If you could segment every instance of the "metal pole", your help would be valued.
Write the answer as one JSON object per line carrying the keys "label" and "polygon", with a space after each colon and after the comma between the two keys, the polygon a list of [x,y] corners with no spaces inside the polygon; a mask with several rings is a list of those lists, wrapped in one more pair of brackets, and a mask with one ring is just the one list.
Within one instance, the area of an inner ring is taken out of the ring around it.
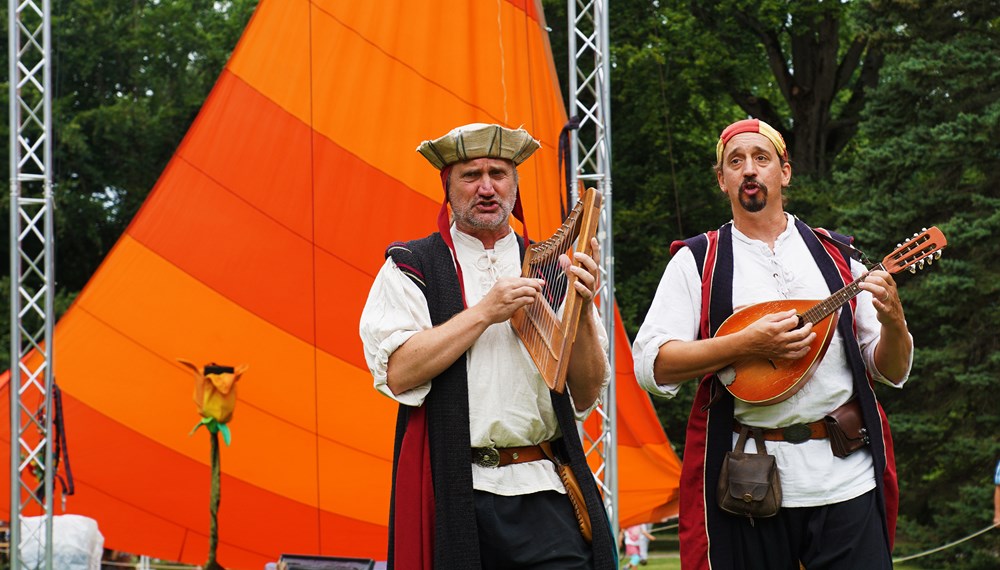
{"label": "metal pole", "polygon": [[609,342],[609,358],[612,375],[612,381],[608,388],[605,400],[608,410],[605,431],[607,437],[605,454],[607,469],[606,486],[614,500],[608,502],[611,523],[616,537],[619,527],[618,495],[617,418],[615,338],[616,332],[614,281],[614,246],[612,216],[613,202],[611,167],[611,146],[610,85],[609,0],[601,0],[599,21],[601,29],[599,47],[600,55],[594,65],[600,67],[598,101],[602,125],[598,132],[600,143],[603,147],[601,162],[604,175],[602,179],[602,191],[604,196],[603,223],[601,270],[603,280],[601,311]]}
{"label": "metal pole", "polygon": [[[614,261],[610,140],[609,44],[608,40],[609,22],[607,0],[568,0],[569,90],[569,115],[580,119],[580,127],[571,134],[570,163],[573,190],[578,190],[580,184],[597,186],[604,198],[599,230],[599,239],[601,243],[601,284],[598,294],[601,316],[609,341],[609,359],[611,367],[615,371],[615,329],[613,265]],[[589,442],[588,454],[596,453],[600,459],[600,467],[595,475],[603,494],[613,532],[618,533],[618,494],[616,377],[613,373],[611,381],[596,412],[601,419],[601,434]]]}
{"label": "metal pole", "polygon": [[[52,417],[54,302],[54,248],[51,122],[51,38],[49,1],[8,0],[11,195],[10,199],[11,307],[10,379],[8,387],[11,398],[11,462],[10,564],[12,569],[19,570],[23,567],[26,552],[34,552],[35,568],[52,569],[54,462],[51,440]],[[25,533],[24,516],[41,516],[40,524]]]}

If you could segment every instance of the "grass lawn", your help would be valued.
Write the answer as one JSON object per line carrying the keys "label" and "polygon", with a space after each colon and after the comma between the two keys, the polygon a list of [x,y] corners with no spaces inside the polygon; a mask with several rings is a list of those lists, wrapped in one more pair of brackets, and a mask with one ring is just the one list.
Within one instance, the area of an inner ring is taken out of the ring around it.
{"label": "grass lawn", "polygon": [[[671,553],[665,552],[650,552],[650,557],[646,566],[640,566],[640,569],[649,570],[680,570],[680,559],[676,552]],[[628,560],[623,557],[619,568],[623,568]]]}
{"label": "grass lawn", "polygon": [[[650,544],[648,565],[640,566],[640,570],[681,570],[678,549],[678,541],[675,523],[664,527],[654,527],[653,533],[658,539]],[[894,570],[943,570],[940,568],[920,565],[921,560],[914,560],[909,562],[894,564]],[[623,568],[627,560],[623,554],[618,568]]]}
{"label": "grass lawn", "polygon": [[[677,553],[659,552],[651,552],[650,557],[646,566],[640,566],[640,569],[647,570],[680,570],[680,561]],[[913,565],[911,562],[906,564],[898,564],[894,566],[895,570],[932,570]],[[624,558],[619,568],[625,565]]]}

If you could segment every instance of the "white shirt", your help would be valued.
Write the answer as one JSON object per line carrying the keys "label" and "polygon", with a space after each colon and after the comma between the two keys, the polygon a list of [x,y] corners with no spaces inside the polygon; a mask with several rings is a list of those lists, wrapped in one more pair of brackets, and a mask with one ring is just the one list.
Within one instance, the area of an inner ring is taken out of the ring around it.
{"label": "white shirt", "polygon": [[[469,395],[470,434],[472,447],[511,447],[531,445],[557,437],[560,433],[547,386],[508,320],[488,327],[466,354]],[[390,257],[376,276],[360,321],[360,332],[367,362],[377,390],[402,404],[420,407],[430,390],[432,381],[395,396],[386,384],[388,361],[394,351],[416,333],[433,327],[425,297],[417,286],[397,268]],[[452,226],[451,232],[463,276],[466,302],[471,307],[480,301],[501,276],[515,277],[521,275],[521,261],[516,235],[513,231],[497,242],[493,250],[486,250],[478,239],[463,233]],[[552,462],[536,461],[491,468],[473,465],[470,458],[474,489],[501,495],[519,495],[548,490],[566,492]],[[605,352],[605,386],[609,383],[611,371],[606,356],[608,342],[603,326],[597,326],[600,343]],[[576,415],[582,421],[590,410]],[[599,318],[595,308],[590,318]]]}
{"label": "white shirt", "polygon": [[[735,311],[759,302],[789,299],[812,299],[818,302],[830,296],[829,289],[795,225],[793,216],[786,214],[788,222],[785,231],[776,239],[773,250],[764,242],[749,238],[733,226],[733,305]],[[844,458],[833,457],[827,438],[797,443],[766,441],[767,451],[776,456],[783,493],[782,505],[788,507],[816,506],[849,500],[871,490],[875,485],[872,457],[867,447]],[[633,344],[636,377],[642,387],[655,395],[673,398],[681,384],[657,385],[653,377],[653,364],[661,346],[671,340],[691,341],[697,339],[701,315],[701,278],[690,248],[683,248],[668,264],[659,284],[653,302]],[[839,333],[834,334],[826,354],[811,377],[795,395],[775,405],[754,406],[735,399],[735,417],[743,424],[766,427],[778,427],[818,420],[847,401],[853,395],[853,383],[843,339]],[[879,373],[873,360],[881,328],[870,293],[862,291],[856,298],[855,327],[865,365],[876,380],[894,387],[902,387],[909,373],[909,366],[900,384],[894,384]],[[853,260],[850,268],[856,278],[866,269]],[[746,451],[755,451],[753,440],[747,442]]]}

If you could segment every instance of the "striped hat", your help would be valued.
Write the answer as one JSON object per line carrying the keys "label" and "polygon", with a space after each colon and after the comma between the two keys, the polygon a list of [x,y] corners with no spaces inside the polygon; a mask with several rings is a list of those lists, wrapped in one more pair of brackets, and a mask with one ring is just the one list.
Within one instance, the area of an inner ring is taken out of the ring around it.
{"label": "striped hat", "polygon": [[510,129],[494,124],[475,123],[458,127],[446,134],[432,141],[423,141],[416,150],[422,154],[433,166],[439,170],[458,162],[480,158],[497,158],[510,160],[518,165],[532,155],[540,146],[539,141],[535,139],[524,129]]}
{"label": "striped hat", "polygon": [[768,124],[758,119],[747,119],[733,123],[724,129],[721,134],[718,142],[716,151],[717,157],[717,163],[721,163],[722,155],[725,146],[735,135],[743,133],[758,133],[763,135],[772,142],[781,158],[787,161],[788,157],[787,149],[784,141],[780,133]]}

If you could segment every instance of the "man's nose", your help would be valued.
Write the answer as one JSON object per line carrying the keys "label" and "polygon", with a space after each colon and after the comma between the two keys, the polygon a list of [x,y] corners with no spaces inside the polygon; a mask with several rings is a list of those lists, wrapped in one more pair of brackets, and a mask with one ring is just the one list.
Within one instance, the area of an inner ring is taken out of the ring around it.
{"label": "man's nose", "polygon": [[492,178],[488,174],[484,174],[481,178],[479,182],[479,186],[478,190],[482,193],[492,193],[493,189]]}
{"label": "man's nose", "polygon": [[745,160],[743,166],[742,172],[744,173],[744,176],[752,176],[756,171],[756,163],[752,160]]}

